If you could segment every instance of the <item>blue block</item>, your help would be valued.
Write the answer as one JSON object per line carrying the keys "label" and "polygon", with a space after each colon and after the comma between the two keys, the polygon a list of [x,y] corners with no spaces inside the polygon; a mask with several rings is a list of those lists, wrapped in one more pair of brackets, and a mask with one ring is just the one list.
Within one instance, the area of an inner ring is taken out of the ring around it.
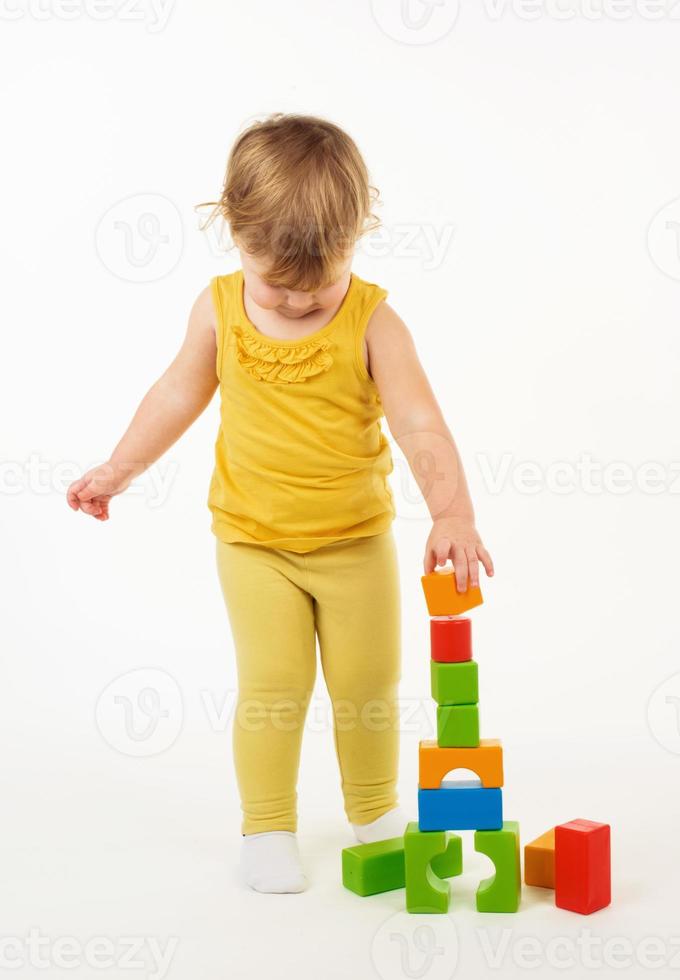
{"label": "blue block", "polygon": [[420,831],[463,830],[501,830],[503,823],[502,790],[498,788],[483,788],[480,780],[459,781],[443,780],[440,789],[418,789],[418,826]]}

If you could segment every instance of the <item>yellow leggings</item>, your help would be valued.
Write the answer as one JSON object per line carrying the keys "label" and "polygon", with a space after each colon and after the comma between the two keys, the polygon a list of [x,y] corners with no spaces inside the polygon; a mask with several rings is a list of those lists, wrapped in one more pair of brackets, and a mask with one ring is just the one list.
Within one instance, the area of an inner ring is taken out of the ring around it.
{"label": "yellow leggings", "polygon": [[397,552],[391,527],[386,532],[360,539],[345,539],[304,554],[240,542],[217,542],[218,570],[236,650],[239,693],[233,729],[234,758],[243,811],[242,834],[276,830],[296,831],[297,778],[304,720],[316,677],[316,634],[324,678],[332,702],[336,751],[347,818],[355,824],[367,824],[395,806],[399,747],[397,693],[401,667],[400,599]]}

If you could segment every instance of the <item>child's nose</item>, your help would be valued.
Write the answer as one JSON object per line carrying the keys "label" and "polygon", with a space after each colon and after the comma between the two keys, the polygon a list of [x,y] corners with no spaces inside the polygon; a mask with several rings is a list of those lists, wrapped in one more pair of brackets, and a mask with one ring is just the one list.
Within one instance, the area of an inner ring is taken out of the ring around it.
{"label": "child's nose", "polygon": [[286,301],[289,307],[300,310],[312,305],[313,305],[313,297],[307,293],[301,292],[288,292],[287,295]]}

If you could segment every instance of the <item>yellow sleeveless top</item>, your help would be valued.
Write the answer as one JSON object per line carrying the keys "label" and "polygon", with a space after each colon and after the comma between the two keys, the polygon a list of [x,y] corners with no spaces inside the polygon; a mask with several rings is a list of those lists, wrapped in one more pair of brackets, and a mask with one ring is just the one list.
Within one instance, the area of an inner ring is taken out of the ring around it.
{"label": "yellow sleeveless top", "polygon": [[212,530],[221,541],[251,543],[303,553],[342,539],[366,537],[387,530],[396,515],[393,495],[387,479],[393,468],[390,447],[378,421],[384,413],[377,388],[363,361],[363,336],[372,313],[388,292],[352,274],[347,294],[329,324],[297,341],[268,338],[248,320],[243,301],[243,271],[213,279],[211,284],[217,319],[217,373],[220,383],[221,411],[208,504],[212,514]]}

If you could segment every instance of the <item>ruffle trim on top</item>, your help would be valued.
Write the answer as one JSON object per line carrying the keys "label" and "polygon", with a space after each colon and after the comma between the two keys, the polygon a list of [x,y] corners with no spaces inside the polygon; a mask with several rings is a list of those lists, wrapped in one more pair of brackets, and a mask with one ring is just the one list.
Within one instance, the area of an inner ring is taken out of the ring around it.
{"label": "ruffle trim on top", "polygon": [[290,347],[256,339],[244,331],[240,325],[233,325],[233,330],[237,343],[236,351],[239,362],[256,380],[283,384],[304,382],[309,378],[328,370],[334,361],[329,351],[334,343],[323,338]]}

